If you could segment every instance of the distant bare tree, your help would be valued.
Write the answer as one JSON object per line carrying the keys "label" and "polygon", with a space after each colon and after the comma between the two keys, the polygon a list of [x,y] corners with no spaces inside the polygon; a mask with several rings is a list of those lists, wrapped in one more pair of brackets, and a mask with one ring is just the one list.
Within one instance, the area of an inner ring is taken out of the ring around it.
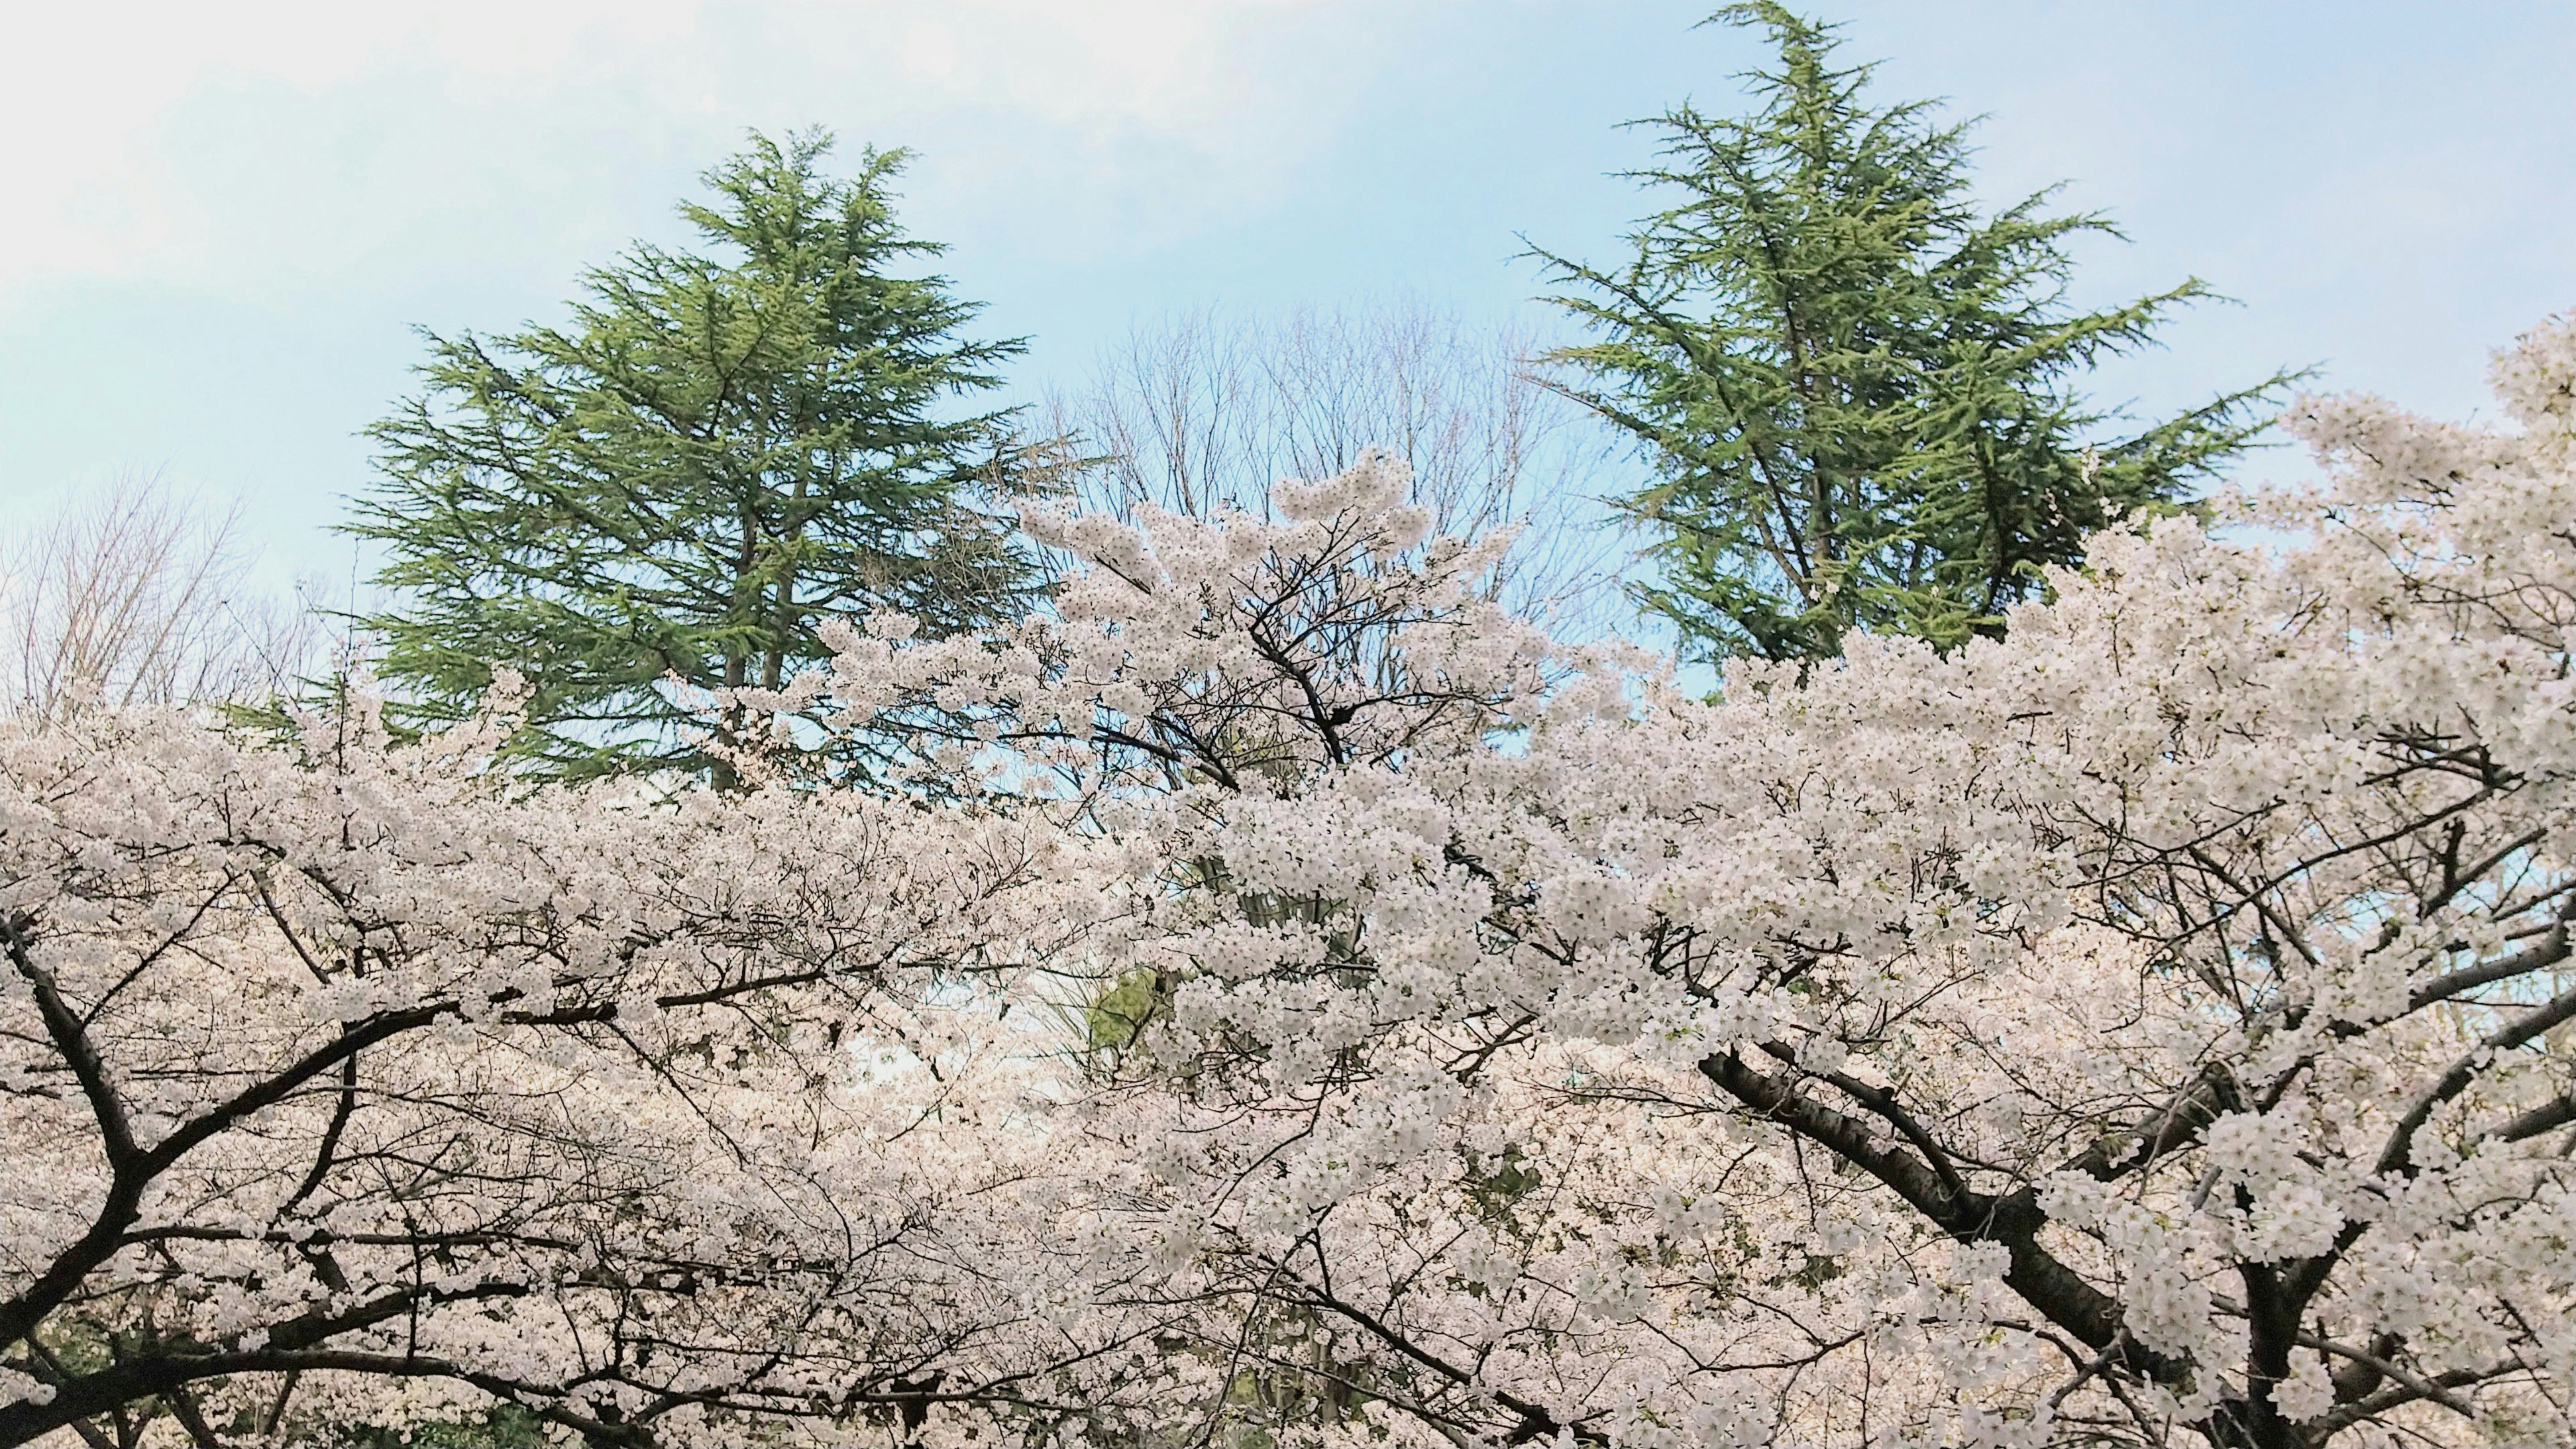
{"label": "distant bare tree", "polygon": [[0,547],[0,712],[48,723],[90,701],[119,706],[258,700],[289,687],[319,637],[309,613],[249,588],[237,507],[209,516],[154,475],[123,475]]}
{"label": "distant bare tree", "polygon": [[1411,465],[1416,501],[1432,508],[1439,532],[1470,536],[1518,525],[1523,536],[1494,586],[1516,609],[1580,632],[1619,602],[1615,581],[1625,557],[1595,493],[1600,470],[1613,457],[1607,436],[1589,415],[1531,380],[1522,365],[1543,340],[1425,303],[1400,301],[1242,318],[1207,308],[1140,325],[1102,354],[1084,387],[1049,397],[1045,413],[1052,430],[1089,456],[1073,484],[1079,502],[1129,519],[1140,502],[1199,517],[1225,506],[1261,514],[1270,485],[1283,477],[1319,479],[1343,472],[1369,447],[1386,447]]}

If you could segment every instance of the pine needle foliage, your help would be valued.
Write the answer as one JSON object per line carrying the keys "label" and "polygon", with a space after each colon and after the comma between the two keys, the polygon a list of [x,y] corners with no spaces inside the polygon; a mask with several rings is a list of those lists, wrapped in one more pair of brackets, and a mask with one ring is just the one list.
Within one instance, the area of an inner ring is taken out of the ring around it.
{"label": "pine needle foliage", "polygon": [[1746,77],[1757,105],[1746,117],[1713,117],[1687,104],[1639,124],[1660,132],[1658,163],[1630,175],[1670,201],[1628,233],[1634,257],[1607,270],[1538,249],[1558,303],[1586,326],[1592,340],[1548,353],[1553,385],[1629,434],[1658,477],[1622,504],[1651,537],[1655,579],[1637,592],[1694,656],[1831,657],[1851,630],[1921,635],[1944,647],[2001,630],[2004,608],[2042,588],[2041,566],[2078,562],[2084,536],[2121,516],[2184,505],[2196,486],[2252,444],[2295,374],[2283,372],[2137,430],[2126,414],[2091,403],[2079,386],[2099,361],[2145,347],[2177,307],[2212,295],[2199,279],[2106,311],[2071,307],[2072,244],[2085,234],[2119,235],[2101,214],[2051,214],[2045,190],[1990,216],[1975,203],[1965,125],[1939,122],[1930,103],[1874,104],[1867,95],[1872,66],[1835,66],[1836,31],[1767,1],[1728,6],[1710,20],[1761,30],[1777,53],[1777,66]]}
{"label": "pine needle foliage", "polygon": [[643,244],[592,272],[567,324],[493,336],[431,334],[422,390],[372,430],[383,475],[348,528],[384,550],[379,582],[398,603],[363,622],[380,643],[380,671],[414,725],[454,718],[475,707],[501,664],[521,672],[531,693],[520,750],[531,772],[571,777],[664,767],[736,781],[734,716],[702,729],[710,690],[777,687],[801,666],[829,657],[817,627],[889,606],[915,615],[934,633],[976,626],[1022,609],[1041,580],[998,507],[1032,454],[1012,441],[1009,411],[978,411],[959,402],[999,385],[996,367],[1023,351],[1021,340],[972,341],[960,332],[980,310],[913,266],[944,248],[901,231],[888,192],[906,153],[865,149],[844,178],[824,172],[829,134],[810,130],[779,141],[762,136],[702,177],[713,198],[678,208],[706,244],[691,252]]}

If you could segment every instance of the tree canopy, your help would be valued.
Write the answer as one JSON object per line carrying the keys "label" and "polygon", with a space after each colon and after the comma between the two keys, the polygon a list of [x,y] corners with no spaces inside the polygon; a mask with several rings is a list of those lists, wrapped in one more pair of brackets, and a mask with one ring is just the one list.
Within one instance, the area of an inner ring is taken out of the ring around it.
{"label": "tree canopy", "polygon": [[1557,385],[1630,435],[1659,476],[1625,506],[1651,532],[1657,573],[1639,595],[1700,656],[1825,657],[1851,629],[1919,635],[1945,646],[2000,628],[2006,607],[2040,589],[2043,568],[2077,561],[2086,535],[2116,519],[2175,506],[2252,441],[2290,376],[2276,375],[2130,432],[2104,431],[2119,419],[2080,391],[2096,362],[2148,344],[2177,306],[2210,295],[2197,279],[2115,308],[2087,312],[2068,303],[2077,237],[2115,234],[2100,214],[2050,214],[2046,191],[1988,216],[1976,203],[1964,125],[1941,123],[1928,103],[1875,104],[1867,94],[1871,66],[1836,67],[1834,31],[1767,0],[1725,8],[1714,19],[1760,30],[1777,50],[1777,66],[1748,77],[1759,107],[1747,117],[1715,116],[1686,103],[1646,123],[1660,138],[1659,161],[1633,175],[1668,201],[1632,231],[1633,257],[1605,268],[1539,250],[1564,306],[1594,337],[1551,353]]}
{"label": "tree canopy", "polygon": [[894,712],[954,738],[907,758],[946,786],[530,784],[496,761],[512,701],[426,741],[389,741],[364,700],[280,745],[165,709],[100,708],[0,726],[0,1128],[0,1445],[338,1444],[441,1424],[639,1449],[919,1443],[1412,1449],[1549,1441],[1623,1449],[2564,1445],[2576,1316],[2572,619],[2576,619],[2576,320],[2556,320],[2498,355],[2499,428],[2442,424],[2367,397],[2299,399],[2290,420],[2324,465],[2313,489],[2222,495],[2212,513],[2115,526],[1993,640],[1854,637],[1834,661],[1736,661],[1714,700],[1630,648],[1556,641],[1478,587],[1505,541],[1439,538],[1392,459],[1276,489],[1265,512],[1030,518],[1075,563],[1044,614],[935,639],[886,611],[768,706],[847,731]]}
{"label": "tree canopy", "polygon": [[[865,149],[850,176],[827,175],[828,134],[807,131],[780,142],[763,136],[703,177],[714,198],[678,209],[705,244],[696,252],[645,244],[591,273],[568,323],[495,336],[431,334],[422,392],[372,429],[384,472],[350,529],[384,549],[389,608],[366,619],[405,720],[460,719],[504,664],[530,686],[522,761],[565,776],[664,766],[732,778],[730,716],[696,731],[687,691],[774,687],[826,654],[818,625],[894,606],[939,631],[990,621],[1020,608],[1037,575],[991,503],[1021,475],[1006,412],[964,407],[1023,344],[962,336],[978,308],[910,266],[943,250],[897,226],[890,188],[905,153]],[[846,740],[829,747],[844,764],[865,752]]]}

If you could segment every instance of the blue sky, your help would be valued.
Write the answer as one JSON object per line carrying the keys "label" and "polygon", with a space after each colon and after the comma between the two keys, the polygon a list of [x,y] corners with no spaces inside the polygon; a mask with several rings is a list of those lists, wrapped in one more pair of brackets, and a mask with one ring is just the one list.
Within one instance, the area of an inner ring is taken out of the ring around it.
{"label": "blue sky", "polygon": [[[213,500],[240,499],[271,574],[348,575],[350,546],[326,530],[368,471],[360,430],[405,388],[415,326],[491,329],[555,315],[579,270],[639,236],[676,239],[670,205],[749,128],[829,124],[849,142],[914,147],[903,215],[917,233],[952,245],[944,270],[987,308],[985,330],[1033,337],[1019,393],[1071,378],[1133,322],[1208,303],[1248,310],[1408,293],[1500,319],[1527,308],[1537,280],[1517,238],[1604,258],[1642,201],[1609,173],[1643,159],[1646,138],[1616,125],[1685,98],[1725,109],[1755,46],[1671,0],[737,3],[682,0],[326,5],[58,5],[18,14],[0,70],[0,222],[0,527],[131,468],[157,469]],[[1961,3],[1842,0],[1851,57],[1882,58],[1881,95],[1938,97],[1982,115],[1982,183],[1999,199],[2065,179],[2069,206],[2110,210],[2134,241],[2088,252],[2083,291],[2100,302],[2200,275],[2244,305],[2202,310],[2103,384],[2112,396],[2175,404],[2290,362],[2440,412],[2475,409],[2485,351],[2576,293],[2576,3]]]}

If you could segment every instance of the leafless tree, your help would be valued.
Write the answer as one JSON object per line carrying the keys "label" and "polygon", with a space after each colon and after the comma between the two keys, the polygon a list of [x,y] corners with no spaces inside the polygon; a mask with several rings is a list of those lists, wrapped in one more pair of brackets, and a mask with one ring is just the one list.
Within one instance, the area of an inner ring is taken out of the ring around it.
{"label": "leafless tree", "polygon": [[118,706],[263,699],[290,684],[319,638],[310,612],[251,587],[238,506],[210,515],[154,474],[120,476],[0,546],[0,712],[48,723],[90,701]]}
{"label": "leafless tree", "polygon": [[1516,525],[1522,536],[1494,586],[1515,608],[1574,632],[1603,627],[1618,604],[1623,543],[1598,500],[1597,480],[1616,452],[1593,418],[1530,378],[1523,364],[1543,339],[1424,302],[1400,300],[1264,317],[1202,309],[1139,325],[1101,354],[1083,386],[1051,395],[1043,412],[1052,430],[1086,455],[1073,486],[1080,503],[1130,518],[1139,503],[1200,517],[1226,506],[1260,515],[1270,485],[1282,478],[1320,479],[1348,469],[1369,446],[1389,449],[1412,466],[1416,501],[1432,508],[1439,532],[1467,536]]}

